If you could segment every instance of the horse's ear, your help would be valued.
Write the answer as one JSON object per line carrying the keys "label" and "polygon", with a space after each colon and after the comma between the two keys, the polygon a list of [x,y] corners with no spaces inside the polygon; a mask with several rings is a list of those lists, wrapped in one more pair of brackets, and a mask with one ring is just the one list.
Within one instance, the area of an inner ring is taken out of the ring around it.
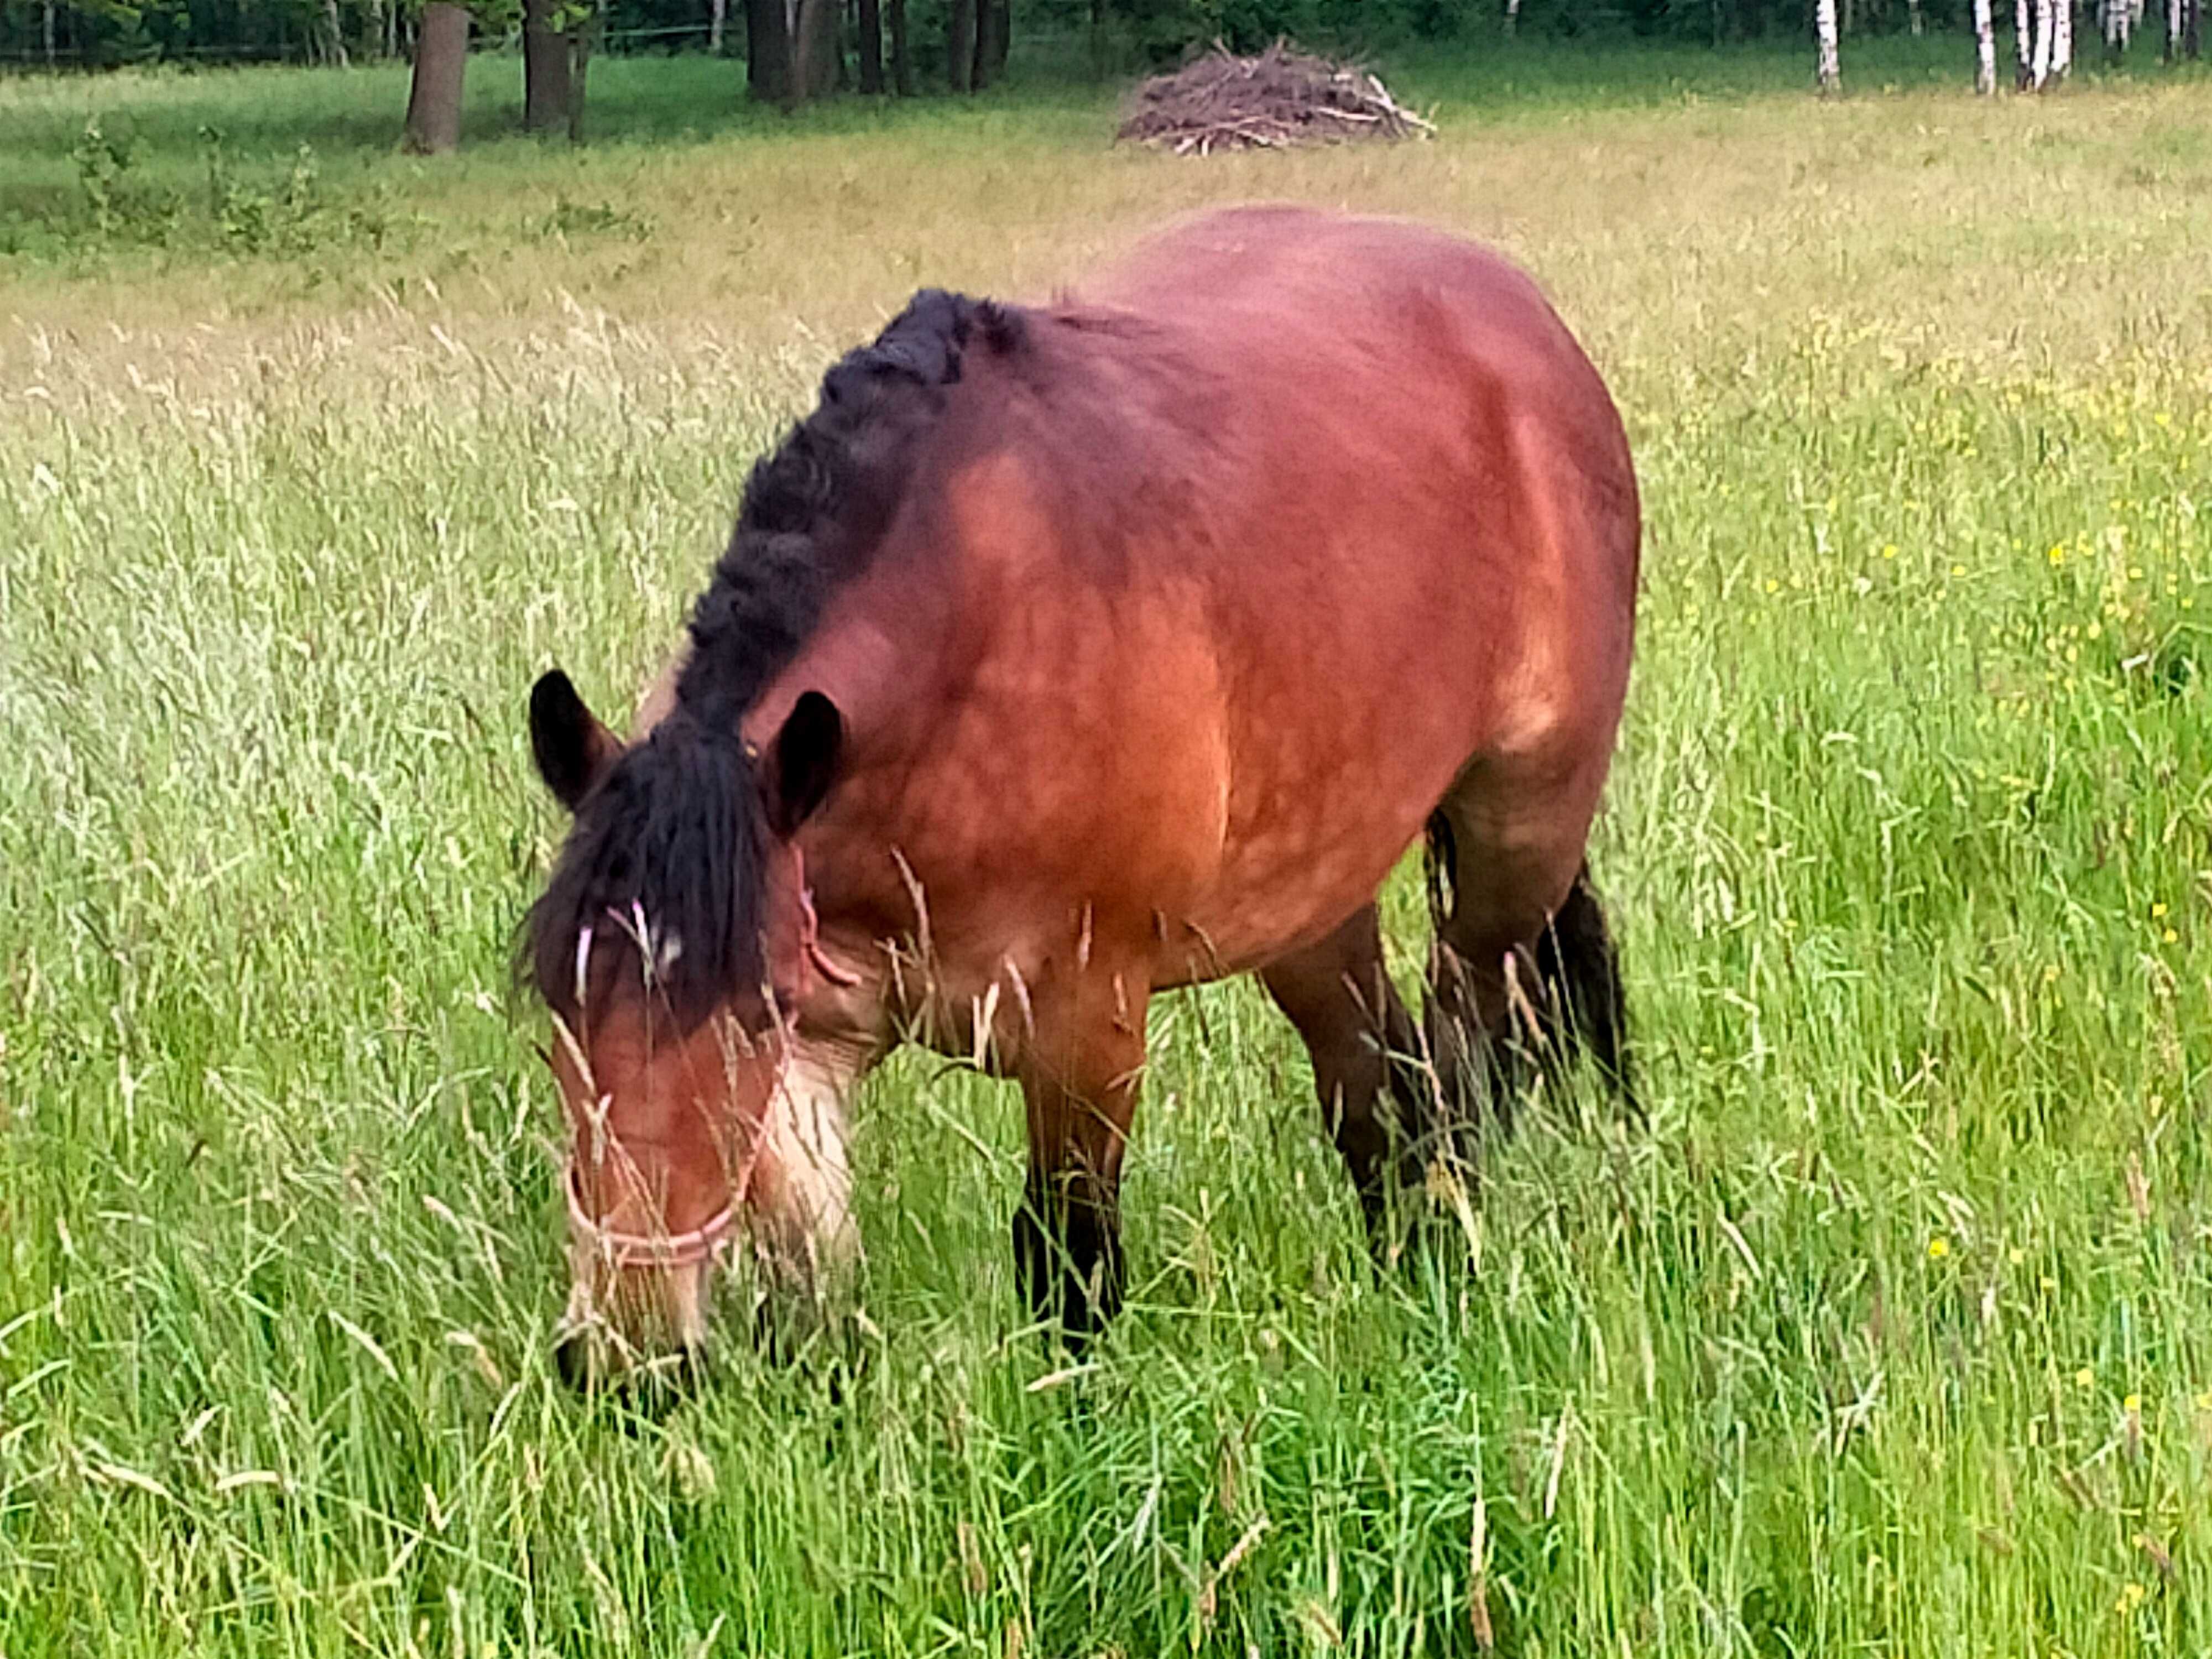
{"label": "horse's ear", "polygon": [[543,675],[533,686],[530,699],[529,720],[532,752],[539,774],[553,794],[573,813],[623,752],[620,739],[592,714],[565,673],[556,668]]}
{"label": "horse's ear", "polygon": [[835,779],[843,738],[843,718],[836,705],[818,690],[803,692],[774,741],[767,798],[770,826],[780,837],[791,836],[818,806]]}

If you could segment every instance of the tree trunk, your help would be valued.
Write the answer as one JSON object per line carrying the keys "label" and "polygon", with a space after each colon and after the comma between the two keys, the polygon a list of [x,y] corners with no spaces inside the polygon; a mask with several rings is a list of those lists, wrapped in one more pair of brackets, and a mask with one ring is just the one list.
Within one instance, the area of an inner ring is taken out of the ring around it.
{"label": "tree trunk", "polygon": [[1816,0],[1815,16],[1818,48],[1817,76],[1819,89],[1823,95],[1832,95],[1840,90],[1840,73],[1836,0]]}
{"label": "tree trunk", "polygon": [[431,0],[423,9],[419,25],[405,129],[405,145],[413,153],[428,155],[453,150],[459,143],[471,15],[465,8],[448,0]]}
{"label": "tree trunk", "polygon": [[2015,50],[2015,91],[2026,91],[2031,89],[2033,79],[2032,64],[2033,34],[2030,0],[2014,0]]}
{"label": "tree trunk", "polygon": [[976,0],[949,0],[947,16],[948,74],[951,89],[957,94],[971,91],[976,28]]}
{"label": "tree trunk", "polygon": [[323,0],[322,14],[325,33],[325,51],[326,62],[342,69],[349,66],[349,58],[343,37],[338,0]]}
{"label": "tree trunk", "polygon": [[556,0],[525,0],[523,29],[525,95],[524,127],[527,132],[542,132],[556,130],[568,120],[572,82],[569,35],[549,27]]}
{"label": "tree trunk", "polygon": [[1508,37],[1515,36],[1517,29],[1517,18],[1521,0],[1506,0],[1504,16],[1504,31]]}
{"label": "tree trunk", "polygon": [[2203,14],[2203,0],[2183,0],[2184,19],[2182,33],[2184,56],[2193,62],[2200,57]]}
{"label": "tree trunk", "polygon": [[709,39],[710,55],[720,58],[722,54],[725,33],[727,0],[710,0]]}
{"label": "tree trunk", "polygon": [[906,0],[884,0],[890,38],[892,89],[901,97],[913,97],[915,90],[908,46]]}
{"label": "tree trunk", "polygon": [[1909,33],[1917,38],[1924,33],[1924,21],[1921,0],[1909,0],[1908,5],[1909,15]]}
{"label": "tree trunk", "polygon": [[572,144],[582,143],[585,135],[585,116],[589,64],[598,33],[603,25],[604,11],[595,3],[589,15],[572,26],[565,35],[568,51],[565,83],[567,136]]}
{"label": "tree trunk", "polygon": [[784,0],[746,0],[748,91],[756,101],[781,103],[789,101],[793,78],[790,17]]}
{"label": "tree trunk", "polygon": [[989,22],[988,35],[988,58],[983,49],[984,41],[979,40],[979,67],[987,69],[989,83],[995,84],[1004,78],[1011,47],[1012,20],[1012,0],[982,0],[983,9],[979,14],[979,26],[981,17],[988,16]]}
{"label": "tree trunk", "polygon": [[2052,58],[2053,12],[2052,0],[2034,0],[2034,39],[2029,82],[2033,89],[2040,92],[2049,84]]}
{"label": "tree trunk", "polygon": [[57,61],[56,34],[57,0],[44,0],[42,9],[42,39],[46,64],[50,71],[56,68]]}
{"label": "tree trunk", "polygon": [[1990,0],[1974,0],[1973,10],[1977,56],[1976,90],[1982,96],[1993,96],[1996,89],[1996,65],[1994,34]]}
{"label": "tree trunk", "polygon": [[2051,80],[2054,83],[2063,79],[2069,74],[2073,58],[2074,0],[2053,0],[2053,30]]}
{"label": "tree trunk", "polygon": [[840,7],[836,0],[797,0],[795,9],[787,13],[793,34],[790,105],[834,91],[842,66],[839,40]]}
{"label": "tree trunk", "polygon": [[859,0],[857,25],[859,88],[863,94],[878,95],[884,91],[882,23],[879,0]]}

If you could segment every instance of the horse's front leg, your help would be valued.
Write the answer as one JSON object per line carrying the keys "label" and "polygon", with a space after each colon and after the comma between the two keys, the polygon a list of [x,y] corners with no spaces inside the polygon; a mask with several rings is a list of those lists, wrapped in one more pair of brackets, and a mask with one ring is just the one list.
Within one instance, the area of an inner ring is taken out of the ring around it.
{"label": "horse's front leg", "polygon": [[1057,1326],[1070,1346],[1078,1350],[1110,1319],[1120,1306],[1124,1282],[1118,1199],[1120,1173],[1145,1061],[1147,983],[1135,974],[1107,969],[1094,961],[1076,984],[1034,1009],[1035,1028],[1017,1068],[1026,1099],[1029,1163],[1025,1192],[1012,1229],[1018,1275],[1032,1315],[1042,1324]]}

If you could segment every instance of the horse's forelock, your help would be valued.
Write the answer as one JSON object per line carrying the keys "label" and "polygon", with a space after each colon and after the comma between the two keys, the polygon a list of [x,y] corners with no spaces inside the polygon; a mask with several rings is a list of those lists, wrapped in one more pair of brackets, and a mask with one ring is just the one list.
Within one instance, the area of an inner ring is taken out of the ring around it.
{"label": "horse's forelock", "polygon": [[596,982],[592,966],[614,962],[666,1003],[686,1030],[731,998],[757,988],[763,977],[764,873],[769,833],[758,782],[735,732],[709,730],[680,712],[622,757],[580,808],[545,890],[526,918],[520,965],[544,1003],[574,1026],[586,1011],[577,1005]]}

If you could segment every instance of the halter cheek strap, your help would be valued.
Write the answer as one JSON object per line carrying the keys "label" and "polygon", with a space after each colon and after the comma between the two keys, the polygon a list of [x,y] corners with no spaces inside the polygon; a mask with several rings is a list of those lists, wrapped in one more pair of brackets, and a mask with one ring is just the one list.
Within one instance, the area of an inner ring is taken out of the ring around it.
{"label": "halter cheek strap", "polygon": [[792,849],[799,913],[801,951],[805,963],[828,982],[848,989],[860,984],[860,975],[830,961],[820,944],[817,916],[811,889],[806,881],[803,853],[794,842]]}
{"label": "halter cheek strap", "polygon": [[[765,1135],[764,1123],[732,1186],[731,1198],[701,1225],[680,1234],[627,1232],[605,1227],[586,1210],[580,1190],[580,1170],[572,1156],[565,1168],[563,1183],[571,1234],[588,1247],[596,1257],[617,1270],[651,1267],[670,1271],[700,1265],[717,1256],[736,1232]],[[831,961],[820,945],[817,914],[805,875],[804,855],[794,843],[792,848],[799,914],[801,957],[806,969],[833,985],[849,988],[860,983],[860,975]],[[579,998],[590,948],[591,931],[587,927],[580,936],[578,957]]]}

